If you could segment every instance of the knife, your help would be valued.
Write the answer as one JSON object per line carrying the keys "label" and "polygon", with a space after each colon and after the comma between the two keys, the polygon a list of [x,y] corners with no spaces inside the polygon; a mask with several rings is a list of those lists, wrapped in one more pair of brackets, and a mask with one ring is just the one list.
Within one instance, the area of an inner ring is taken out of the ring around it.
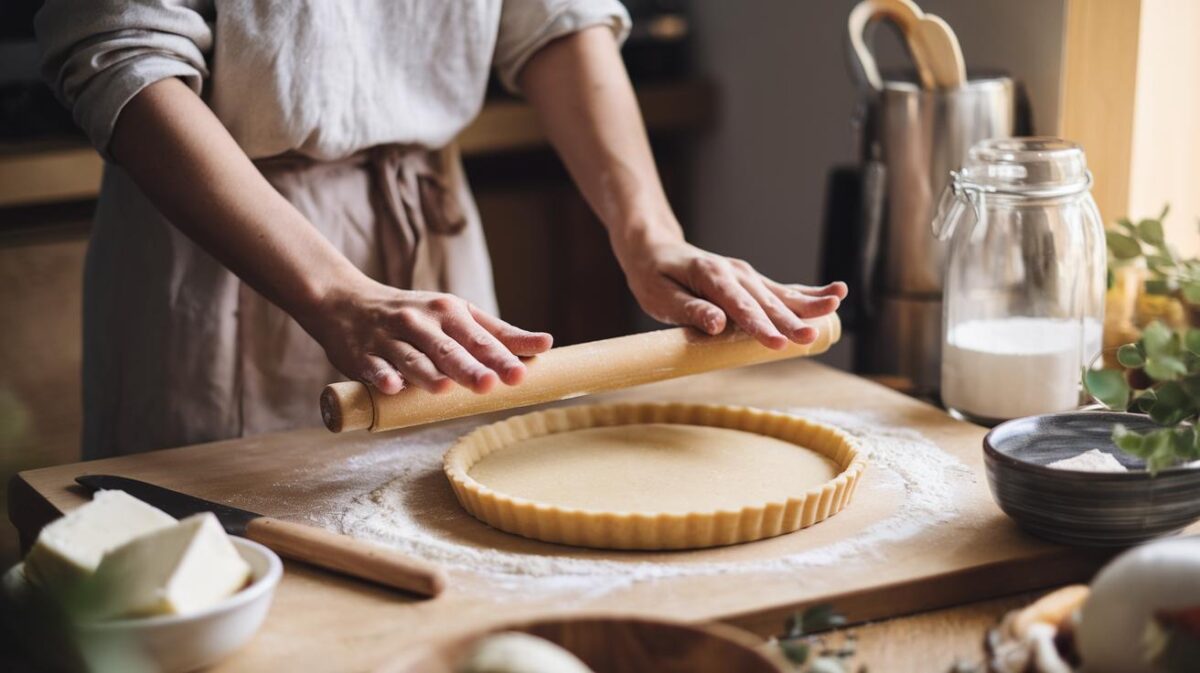
{"label": "knife", "polygon": [[443,592],[447,578],[441,568],[426,561],[409,557],[392,550],[319,528],[265,516],[231,506],[213,502],[134,479],[108,475],[86,475],[75,478],[77,482],[93,492],[100,490],[121,490],[179,519],[206,511],[214,514],[228,533],[259,542],[284,557],[380,584],[426,596],[435,596]]}

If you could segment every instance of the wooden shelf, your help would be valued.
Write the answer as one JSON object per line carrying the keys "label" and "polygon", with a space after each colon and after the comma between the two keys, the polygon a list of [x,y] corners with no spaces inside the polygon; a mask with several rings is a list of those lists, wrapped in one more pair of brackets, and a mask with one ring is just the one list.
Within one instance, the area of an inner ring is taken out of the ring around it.
{"label": "wooden shelf", "polygon": [[26,206],[94,198],[98,192],[102,173],[103,161],[89,145],[60,143],[49,145],[39,143],[19,148],[6,148],[0,155],[0,207]]}
{"label": "wooden shelf", "polygon": [[[92,198],[98,194],[103,165],[101,158],[91,147],[80,143],[60,142],[0,146],[0,208],[35,205]],[[460,135],[458,141],[465,156],[537,149],[547,144],[531,106],[516,100],[497,100],[486,103],[478,118]],[[650,133],[665,134],[695,130],[709,122],[713,115],[714,99],[711,87],[705,82],[689,81],[638,86],[638,98]]]}

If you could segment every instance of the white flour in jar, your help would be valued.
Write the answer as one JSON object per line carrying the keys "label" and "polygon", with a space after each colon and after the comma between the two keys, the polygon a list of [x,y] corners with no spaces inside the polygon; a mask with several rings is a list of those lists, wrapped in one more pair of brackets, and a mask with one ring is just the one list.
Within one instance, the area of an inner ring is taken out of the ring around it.
{"label": "white flour in jar", "polygon": [[1099,353],[1101,348],[1101,324],[1095,320],[1080,321],[1044,318],[1012,317],[1008,318],[965,322],[950,330],[943,356],[942,393],[946,406],[976,417],[1000,420],[1073,409],[1079,406],[1082,367]]}

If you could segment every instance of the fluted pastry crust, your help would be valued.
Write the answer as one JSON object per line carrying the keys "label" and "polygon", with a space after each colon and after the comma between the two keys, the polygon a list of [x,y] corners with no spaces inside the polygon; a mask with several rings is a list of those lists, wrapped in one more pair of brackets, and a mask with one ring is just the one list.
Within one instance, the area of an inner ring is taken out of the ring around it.
{"label": "fluted pastry crust", "polygon": [[[848,505],[866,465],[862,452],[854,439],[836,428],[782,413],[732,406],[672,403],[629,403],[569,407],[530,413],[481,427],[462,437],[444,456],[444,469],[459,502],[471,515],[500,530],[548,542],[608,549],[688,549],[743,543],[797,531],[834,515]],[[703,503],[697,503],[697,510],[687,514],[665,513],[608,512],[558,506],[497,492],[469,476],[470,469],[486,456],[529,438],[590,428],[647,423],[668,423],[726,428],[759,434],[790,442],[824,455],[835,463],[837,472],[831,480],[781,501],[766,502],[736,510],[705,511]]]}

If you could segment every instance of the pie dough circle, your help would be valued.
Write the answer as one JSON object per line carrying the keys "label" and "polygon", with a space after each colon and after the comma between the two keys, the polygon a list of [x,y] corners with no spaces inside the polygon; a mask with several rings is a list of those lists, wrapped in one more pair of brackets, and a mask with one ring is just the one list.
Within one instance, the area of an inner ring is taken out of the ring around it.
{"label": "pie dough circle", "polygon": [[460,439],[445,455],[444,470],[461,505],[475,517],[500,530],[549,542],[609,549],[687,549],[742,543],[791,532],[829,518],[848,504],[866,463],[854,439],[833,427],[788,415],[742,407],[688,404],[616,404],[561,408],[518,416],[479,428]]}

